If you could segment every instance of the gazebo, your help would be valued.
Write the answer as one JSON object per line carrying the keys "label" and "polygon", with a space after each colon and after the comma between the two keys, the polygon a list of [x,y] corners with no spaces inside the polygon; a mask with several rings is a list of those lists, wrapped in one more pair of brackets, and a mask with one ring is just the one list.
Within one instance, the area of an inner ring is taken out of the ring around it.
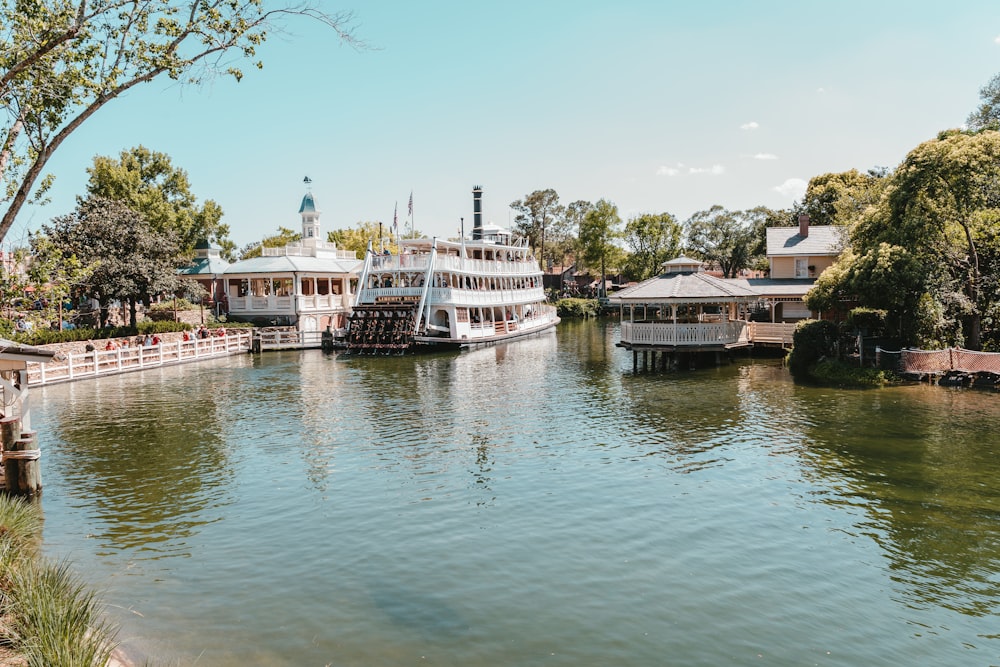
{"label": "gazebo", "polygon": [[757,302],[761,296],[743,279],[723,279],[704,273],[701,260],[682,256],[664,263],[664,273],[610,296],[609,303],[620,306],[621,324],[620,346],[633,351],[634,365],[638,360],[638,353],[652,353],[661,352],[664,366],[669,356],[676,363],[676,354],[683,352],[715,352],[717,357],[727,350],[750,345],[746,315],[750,305]]}

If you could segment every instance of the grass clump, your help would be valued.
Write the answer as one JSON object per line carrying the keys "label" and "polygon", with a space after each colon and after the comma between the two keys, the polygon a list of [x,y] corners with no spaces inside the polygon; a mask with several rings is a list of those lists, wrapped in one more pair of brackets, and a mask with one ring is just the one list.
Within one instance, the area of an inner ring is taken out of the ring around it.
{"label": "grass clump", "polygon": [[49,563],[39,557],[38,542],[42,521],[39,509],[25,500],[0,494],[0,642],[15,654],[12,659],[29,667],[93,667],[106,665],[116,646],[117,629],[104,621],[102,605],[95,594],[72,573],[67,563]]}

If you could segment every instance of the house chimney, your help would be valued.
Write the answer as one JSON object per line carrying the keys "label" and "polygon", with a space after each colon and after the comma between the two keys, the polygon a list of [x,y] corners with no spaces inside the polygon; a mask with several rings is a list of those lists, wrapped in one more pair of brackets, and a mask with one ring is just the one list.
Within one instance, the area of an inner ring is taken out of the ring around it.
{"label": "house chimney", "polygon": [[482,240],[482,211],[481,206],[482,190],[482,186],[474,186],[473,191],[474,212],[472,238],[474,240]]}
{"label": "house chimney", "polygon": [[809,229],[809,222],[810,218],[808,214],[801,214],[798,216],[799,230],[799,235],[804,238],[808,237]]}

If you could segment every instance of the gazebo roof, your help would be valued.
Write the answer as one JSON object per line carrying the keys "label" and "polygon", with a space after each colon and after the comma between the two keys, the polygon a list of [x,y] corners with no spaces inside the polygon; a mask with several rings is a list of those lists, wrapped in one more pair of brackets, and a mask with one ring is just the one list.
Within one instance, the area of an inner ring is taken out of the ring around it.
{"label": "gazebo roof", "polygon": [[56,353],[52,350],[24,344],[2,338],[0,338],[0,360],[44,363],[52,360]]}
{"label": "gazebo roof", "polygon": [[650,279],[610,296],[609,301],[614,304],[631,304],[656,303],[665,304],[742,302],[753,301],[760,297],[760,293],[749,285],[745,279],[729,279],[719,278],[703,272],[691,273],[667,273]]}

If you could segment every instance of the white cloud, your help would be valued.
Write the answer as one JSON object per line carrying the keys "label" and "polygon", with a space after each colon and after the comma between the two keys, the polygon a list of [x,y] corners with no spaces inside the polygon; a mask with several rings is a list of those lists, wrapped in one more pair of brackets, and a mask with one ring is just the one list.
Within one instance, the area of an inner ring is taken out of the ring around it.
{"label": "white cloud", "polygon": [[773,188],[773,190],[790,199],[799,199],[804,195],[808,185],[805,180],[797,178],[790,178],[780,185]]}
{"label": "white cloud", "polygon": [[1000,36],[997,36],[994,40],[995,43],[1000,44]]}
{"label": "white cloud", "polygon": [[826,92],[825,88],[821,87],[819,87],[816,92],[819,94],[823,94]]}
{"label": "white cloud", "polygon": [[661,176],[674,176],[679,174],[681,169],[684,165],[680,163],[677,163],[676,167],[661,166],[656,170],[656,175]]}
{"label": "white cloud", "polygon": [[750,121],[740,126],[740,129],[747,130],[755,130],[759,128],[759,124],[755,121]]}
{"label": "white cloud", "polygon": [[777,160],[778,156],[774,154],[768,153],[758,153],[753,156],[754,159],[759,160]]}
{"label": "white cloud", "polygon": [[725,169],[722,165],[717,164],[706,168],[701,168],[691,167],[688,171],[689,174],[703,174],[720,175],[725,172]]}

